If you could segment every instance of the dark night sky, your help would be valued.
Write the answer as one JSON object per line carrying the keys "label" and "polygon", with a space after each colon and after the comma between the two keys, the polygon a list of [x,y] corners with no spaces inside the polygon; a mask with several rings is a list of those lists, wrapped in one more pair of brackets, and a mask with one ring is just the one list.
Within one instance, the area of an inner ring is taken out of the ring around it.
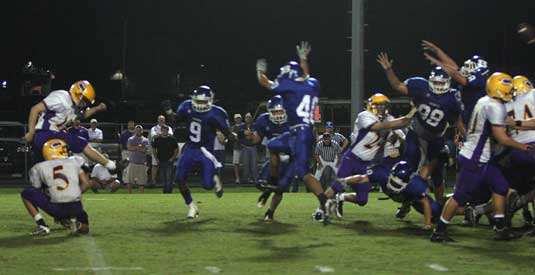
{"label": "dark night sky", "polygon": [[[35,64],[53,69],[56,74],[55,87],[64,88],[74,80],[86,78],[95,85],[99,97],[110,96],[116,88],[108,78],[121,64],[122,34],[123,17],[128,20],[127,43],[127,72],[133,84],[130,88],[129,98],[145,97],[156,103],[165,98],[176,98],[177,90],[174,80],[177,73],[181,74],[181,90],[204,83],[211,84],[224,107],[244,110],[245,102],[266,99],[268,94],[257,85],[255,74],[255,61],[259,56],[268,58],[270,75],[275,76],[281,64],[295,57],[295,44],[302,39],[310,41],[313,48],[310,60],[313,75],[320,79],[322,86],[322,96],[333,98],[350,98],[350,41],[345,37],[350,36],[350,0],[319,0],[223,1],[219,0],[129,1],[106,0],[86,1],[19,1],[13,7],[3,11],[0,77],[11,78],[27,60],[31,59]],[[402,78],[417,75],[427,76],[430,66],[422,57],[418,40],[427,39],[435,42],[460,63],[475,52],[484,56],[493,68],[517,74],[535,75],[533,56],[535,47],[523,45],[515,35],[516,24],[524,21],[534,23],[535,1],[456,0],[448,1],[414,0],[409,1],[369,0],[366,5],[365,76],[367,94],[379,89],[389,93],[387,83],[375,59],[377,52],[385,50],[395,58],[395,69]]]}

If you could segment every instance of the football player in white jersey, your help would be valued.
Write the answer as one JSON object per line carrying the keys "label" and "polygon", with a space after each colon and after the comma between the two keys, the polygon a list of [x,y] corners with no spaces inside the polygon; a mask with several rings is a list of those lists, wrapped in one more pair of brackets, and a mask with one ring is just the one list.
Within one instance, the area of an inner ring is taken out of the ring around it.
{"label": "football player in white jersey", "polygon": [[493,137],[502,145],[514,148],[523,151],[532,151],[532,147],[528,145],[519,143],[507,136],[505,125],[505,120],[507,115],[504,103],[511,100],[513,92],[512,77],[504,73],[496,72],[488,78],[486,86],[487,95],[478,100],[471,117],[467,133],[467,140],[460,151],[459,162],[460,169],[454,194],[446,203],[444,207],[436,229],[429,239],[433,242],[448,242],[453,241],[447,234],[447,226],[455,214],[458,207],[464,205],[483,189],[490,187],[494,206],[495,234],[495,240],[507,240],[517,237],[507,229],[505,217],[505,197],[508,193],[509,185],[500,170],[493,163],[489,162],[491,155],[491,137]]}
{"label": "football player in white jersey", "polygon": [[[343,155],[336,177],[339,179],[355,175],[363,175],[362,177],[354,178],[352,182],[351,187],[356,194],[353,196],[347,196],[344,200],[363,206],[367,204],[368,196],[371,186],[367,171],[371,165],[383,158],[383,151],[386,139],[393,129],[399,129],[407,127],[416,113],[414,106],[407,115],[399,118],[394,118],[388,115],[387,105],[389,101],[388,97],[380,93],[376,93],[368,99],[367,110],[360,112],[357,117],[353,135],[354,139],[350,147]],[[333,198],[335,194],[341,193],[345,191],[344,184],[336,180],[326,194],[327,198]],[[318,210],[313,216],[317,216]]]}
{"label": "football player in white jersey", "polygon": [[[531,223],[533,220],[527,206],[528,202],[532,202],[534,193],[532,180],[535,175],[534,169],[535,165],[535,160],[528,155],[525,151],[521,151],[513,148],[510,152],[508,160],[504,162],[502,172],[515,192],[509,196],[507,216],[509,222],[512,215],[516,210],[524,207],[524,218],[527,223]],[[535,144],[535,91],[531,82],[526,76],[515,76],[513,79],[513,90],[515,95],[514,99],[505,105],[509,115],[506,123],[513,128],[510,134],[515,141],[525,144]]]}
{"label": "football player in white jersey", "polygon": [[87,213],[84,210],[81,201],[81,194],[91,187],[87,175],[82,167],[85,162],[83,158],[76,156],[68,157],[67,144],[65,141],[58,139],[52,139],[45,143],[43,147],[43,156],[45,160],[33,166],[30,171],[30,181],[33,186],[25,189],[21,192],[22,201],[26,208],[37,224],[37,228],[32,233],[32,235],[45,235],[50,233],[50,229],[37,209],[41,209],[57,220],[62,221],[69,221],[69,228],[72,233],[78,233],[85,234],[89,232],[89,225]]}
{"label": "football player in white jersey", "polygon": [[63,139],[69,146],[69,150],[75,153],[83,153],[90,159],[103,165],[110,170],[115,170],[115,163],[106,158],[87,143],[89,142],[83,138],[62,131],[78,116],[82,118],[88,118],[98,112],[106,110],[106,106],[103,102],[93,108],[88,108],[89,105],[94,103],[95,95],[94,89],[88,81],[84,80],[75,82],[71,87],[69,91],[61,90],[52,91],[49,95],[40,102],[32,107],[28,119],[28,133],[25,134],[24,140],[29,143],[31,142],[36,152],[40,153],[44,145],[48,140],[55,139]]}

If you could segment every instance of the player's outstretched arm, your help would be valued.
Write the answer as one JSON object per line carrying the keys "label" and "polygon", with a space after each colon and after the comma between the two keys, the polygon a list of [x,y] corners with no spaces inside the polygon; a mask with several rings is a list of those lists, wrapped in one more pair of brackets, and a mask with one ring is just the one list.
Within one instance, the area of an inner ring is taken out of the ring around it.
{"label": "player's outstretched arm", "polygon": [[267,68],[267,64],[266,60],[262,58],[257,60],[256,65],[257,77],[260,85],[267,89],[271,90],[273,85],[273,81],[270,80],[266,75]]}
{"label": "player's outstretched arm", "polygon": [[531,120],[527,120],[525,121],[519,120],[515,121],[511,116],[508,116],[506,120],[507,127],[508,126],[515,128],[513,129],[524,130],[535,130],[535,119]]}
{"label": "player's outstretched arm", "polygon": [[309,53],[311,52],[311,46],[307,41],[303,41],[298,45],[296,47],[297,53],[299,57],[300,61],[300,66],[303,71],[303,77],[306,78],[310,76],[309,66],[307,61]]}
{"label": "player's outstretched arm", "polygon": [[459,115],[456,121],[456,126],[457,132],[463,140],[466,136],[466,128],[463,122],[462,117],[460,114]]}
{"label": "player's outstretched arm", "polygon": [[377,122],[370,127],[371,132],[372,131],[376,131],[390,129],[398,129],[407,127],[416,113],[416,109],[413,104],[411,110],[407,115],[406,115],[402,117],[391,120]]}
{"label": "player's outstretched arm", "polygon": [[492,128],[492,133],[493,135],[499,143],[503,145],[525,151],[532,150],[531,146],[524,144],[519,143],[514,140],[507,135],[505,126],[500,125],[493,125]]}
{"label": "player's outstretched arm", "polygon": [[451,66],[454,70],[458,71],[459,68],[456,62],[450,57],[440,48],[433,43],[429,41],[423,39],[421,44],[424,51],[427,51],[435,53],[440,61],[445,65]]}
{"label": "player's outstretched arm", "polygon": [[381,66],[384,70],[388,81],[392,88],[403,95],[408,95],[408,89],[406,84],[402,82],[401,82],[393,70],[392,66],[394,61],[393,59],[389,59],[387,53],[381,52],[377,57],[377,61]]}
{"label": "player's outstretched arm", "polygon": [[441,61],[427,53],[424,53],[424,58],[431,62],[433,64],[438,65],[436,66],[441,66],[448,75],[453,78],[453,80],[460,84],[460,85],[464,86],[468,83],[468,79],[464,76],[458,71],[458,67],[456,65],[454,66],[450,64],[445,63]]}
{"label": "player's outstretched arm", "polygon": [[31,143],[33,139],[33,137],[35,133],[35,125],[36,125],[39,114],[46,111],[47,110],[46,106],[42,101],[31,108],[28,120],[28,131],[23,138],[26,142]]}
{"label": "player's outstretched arm", "polygon": [[106,104],[102,103],[100,103],[100,104],[96,106],[91,108],[84,112],[83,117],[85,119],[91,117],[98,112],[104,111],[108,109],[107,108]]}

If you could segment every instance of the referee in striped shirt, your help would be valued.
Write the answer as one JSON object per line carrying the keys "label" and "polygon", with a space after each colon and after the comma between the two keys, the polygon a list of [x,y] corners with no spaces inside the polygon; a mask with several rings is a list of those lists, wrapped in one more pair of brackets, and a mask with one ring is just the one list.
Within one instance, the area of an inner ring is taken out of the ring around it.
{"label": "referee in striped shirt", "polygon": [[[337,143],[340,147],[342,152],[346,149],[349,144],[349,142],[345,136],[337,132],[334,132],[334,126],[333,122],[329,121],[327,121],[325,127],[325,129],[326,133],[330,134],[331,138],[331,140]],[[324,134],[318,137],[318,141],[319,141],[323,140]]]}
{"label": "referee in striped shirt", "polygon": [[317,143],[314,155],[317,165],[315,176],[320,182],[326,167],[331,167],[334,173],[333,177],[336,174],[339,163],[341,159],[342,153],[341,148],[337,142],[330,140],[332,139],[331,134],[326,132],[322,135],[323,139]]}

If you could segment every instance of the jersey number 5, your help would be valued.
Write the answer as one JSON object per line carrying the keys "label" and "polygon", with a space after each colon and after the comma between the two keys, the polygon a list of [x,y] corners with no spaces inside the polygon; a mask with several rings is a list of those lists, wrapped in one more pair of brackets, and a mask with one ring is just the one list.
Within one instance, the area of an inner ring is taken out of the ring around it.
{"label": "jersey number 5", "polygon": [[296,110],[296,112],[299,117],[303,118],[303,122],[309,124],[313,124],[314,122],[314,116],[315,106],[317,105],[318,101],[318,97],[312,97],[312,100],[310,95],[304,95],[302,100],[298,106]]}
{"label": "jersey number 5", "polygon": [[53,179],[56,180],[60,180],[64,182],[64,183],[57,186],[56,185],[56,190],[58,191],[62,191],[66,190],[69,184],[68,178],[67,178],[65,174],[62,173],[63,169],[63,167],[62,165],[58,165],[58,166],[53,167]]}

